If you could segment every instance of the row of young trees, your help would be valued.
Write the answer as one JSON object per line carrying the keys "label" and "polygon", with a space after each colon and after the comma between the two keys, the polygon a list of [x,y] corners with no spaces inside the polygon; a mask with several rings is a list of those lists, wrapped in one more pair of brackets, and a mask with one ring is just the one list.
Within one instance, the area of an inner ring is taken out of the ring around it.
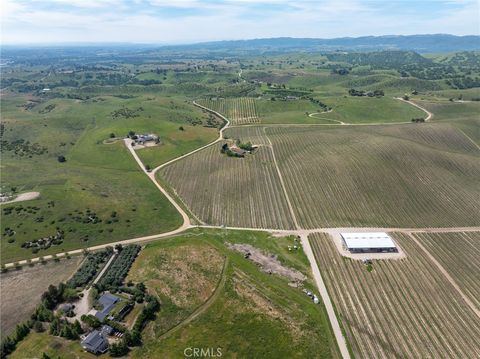
{"label": "row of young trees", "polygon": [[114,290],[121,286],[131,266],[135,260],[138,254],[141,249],[141,245],[130,245],[123,247],[118,247],[119,253],[113,262],[109,267],[107,271],[96,285],[99,292],[107,290]]}
{"label": "row of young trees", "polygon": [[100,266],[102,264],[113,254],[113,247],[107,247],[106,249],[98,252],[90,253],[86,257],[84,262],[74,275],[67,281],[67,285],[73,288],[82,287],[91,281],[97,273]]}
{"label": "row of young trees", "polygon": [[120,357],[126,355],[129,351],[129,347],[141,346],[142,342],[142,338],[141,333],[147,322],[155,319],[156,315],[160,308],[160,304],[157,298],[151,295],[146,295],[145,300],[147,303],[140,314],[137,318],[133,327],[131,331],[125,331],[122,340],[118,343],[112,344],[110,347],[110,355],[113,357]]}

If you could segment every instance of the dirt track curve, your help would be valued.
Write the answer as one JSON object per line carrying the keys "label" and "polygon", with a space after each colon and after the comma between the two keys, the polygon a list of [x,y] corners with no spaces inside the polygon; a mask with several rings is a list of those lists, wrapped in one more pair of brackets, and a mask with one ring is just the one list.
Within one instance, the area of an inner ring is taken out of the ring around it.
{"label": "dirt track curve", "polygon": [[[226,121],[226,125],[220,129],[218,138],[212,142],[188,153],[175,158],[157,167],[150,172],[146,170],[144,165],[132,146],[129,139],[124,139],[125,145],[141,169],[170,202],[182,216],[183,222],[181,226],[172,231],[155,235],[145,236],[85,248],[90,251],[94,251],[118,244],[127,245],[127,244],[147,242],[178,235],[192,228],[206,228],[269,232],[273,234],[295,235],[301,238],[303,248],[309,260],[314,278],[327,311],[328,316],[341,353],[343,358],[350,358],[349,352],[331,301],[320,273],[319,267],[314,257],[308,238],[309,234],[321,232],[330,234],[346,231],[371,231],[402,232],[409,235],[416,232],[461,232],[480,231],[480,227],[432,228],[319,228],[307,230],[300,227],[297,221],[285,187],[281,173],[276,161],[271,142],[267,136],[282,186],[292,216],[297,230],[286,230],[243,227],[233,227],[202,225],[192,225],[189,215],[185,211],[161,184],[155,179],[155,174],[162,168],[202,150],[222,140],[224,131],[230,126],[230,121],[223,115],[206,107],[193,102],[194,105],[216,115]],[[419,105],[401,98],[396,98],[423,110],[427,115],[424,121],[429,121],[434,115]],[[456,290],[462,292],[448,274],[436,261],[432,260],[439,268],[440,272],[447,277]],[[67,255],[81,254],[85,249],[82,248],[58,254],[57,258]],[[361,125],[381,125],[379,124],[350,124],[335,120],[331,120],[340,123],[332,124],[321,124],[326,126]],[[198,317],[203,312],[204,304],[186,320],[191,321]],[[4,264],[7,268],[29,263],[27,260]],[[29,260],[33,263],[54,258],[50,255]],[[208,308],[210,299],[214,300],[217,289],[212,296],[205,304],[205,308]],[[410,122],[388,123],[386,124],[401,124]],[[310,118],[320,113],[310,114]],[[220,280],[219,287],[223,284]],[[469,299],[462,295],[465,300]],[[474,312],[479,315],[478,310]],[[181,325],[186,324],[182,321]],[[434,258],[429,255],[430,259]]]}

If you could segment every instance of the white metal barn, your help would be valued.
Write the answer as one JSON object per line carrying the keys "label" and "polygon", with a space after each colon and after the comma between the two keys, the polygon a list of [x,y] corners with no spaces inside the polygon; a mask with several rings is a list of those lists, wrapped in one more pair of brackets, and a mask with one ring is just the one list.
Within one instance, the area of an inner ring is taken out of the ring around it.
{"label": "white metal barn", "polygon": [[343,244],[351,253],[380,253],[399,252],[393,240],[387,233],[383,232],[352,232],[348,233],[341,233]]}

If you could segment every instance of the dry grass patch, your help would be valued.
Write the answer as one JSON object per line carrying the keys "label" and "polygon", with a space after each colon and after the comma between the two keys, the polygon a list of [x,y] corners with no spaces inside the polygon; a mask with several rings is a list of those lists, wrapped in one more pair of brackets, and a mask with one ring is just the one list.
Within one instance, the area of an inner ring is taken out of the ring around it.
{"label": "dry grass patch", "polygon": [[5,273],[0,274],[0,310],[1,314],[0,319],[2,336],[7,335],[12,331],[19,322],[29,319],[31,314],[35,308],[41,301],[41,294],[47,289],[50,284],[57,285],[61,282],[64,282],[71,277],[78,267],[83,257],[74,257],[70,259],[64,259],[59,262],[49,262],[45,265],[37,264],[31,267],[27,266],[20,270],[11,270]]}
{"label": "dry grass patch", "polygon": [[152,335],[160,335],[180,322],[207,300],[214,291],[219,280],[224,261],[224,257],[213,247],[203,244],[179,245],[174,247],[148,246],[142,251],[130,270],[127,280],[131,280],[135,282],[144,282],[150,292],[156,293],[162,301],[162,309],[156,321],[150,329]]}

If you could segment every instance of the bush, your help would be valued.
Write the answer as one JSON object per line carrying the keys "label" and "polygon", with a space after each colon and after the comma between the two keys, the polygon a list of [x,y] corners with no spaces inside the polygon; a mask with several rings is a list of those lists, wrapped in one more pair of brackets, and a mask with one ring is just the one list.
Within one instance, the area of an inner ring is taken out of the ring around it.
{"label": "bush", "polygon": [[111,358],[112,357],[121,357],[126,355],[129,351],[129,349],[124,339],[118,343],[113,343],[109,349]]}
{"label": "bush", "polygon": [[82,322],[83,322],[91,328],[96,329],[100,328],[102,324],[98,318],[92,315],[82,315],[81,318]]}
{"label": "bush", "polygon": [[66,160],[65,156],[61,155],[59,157],[58,155],[57,161],[61,163],[66,162]]}

